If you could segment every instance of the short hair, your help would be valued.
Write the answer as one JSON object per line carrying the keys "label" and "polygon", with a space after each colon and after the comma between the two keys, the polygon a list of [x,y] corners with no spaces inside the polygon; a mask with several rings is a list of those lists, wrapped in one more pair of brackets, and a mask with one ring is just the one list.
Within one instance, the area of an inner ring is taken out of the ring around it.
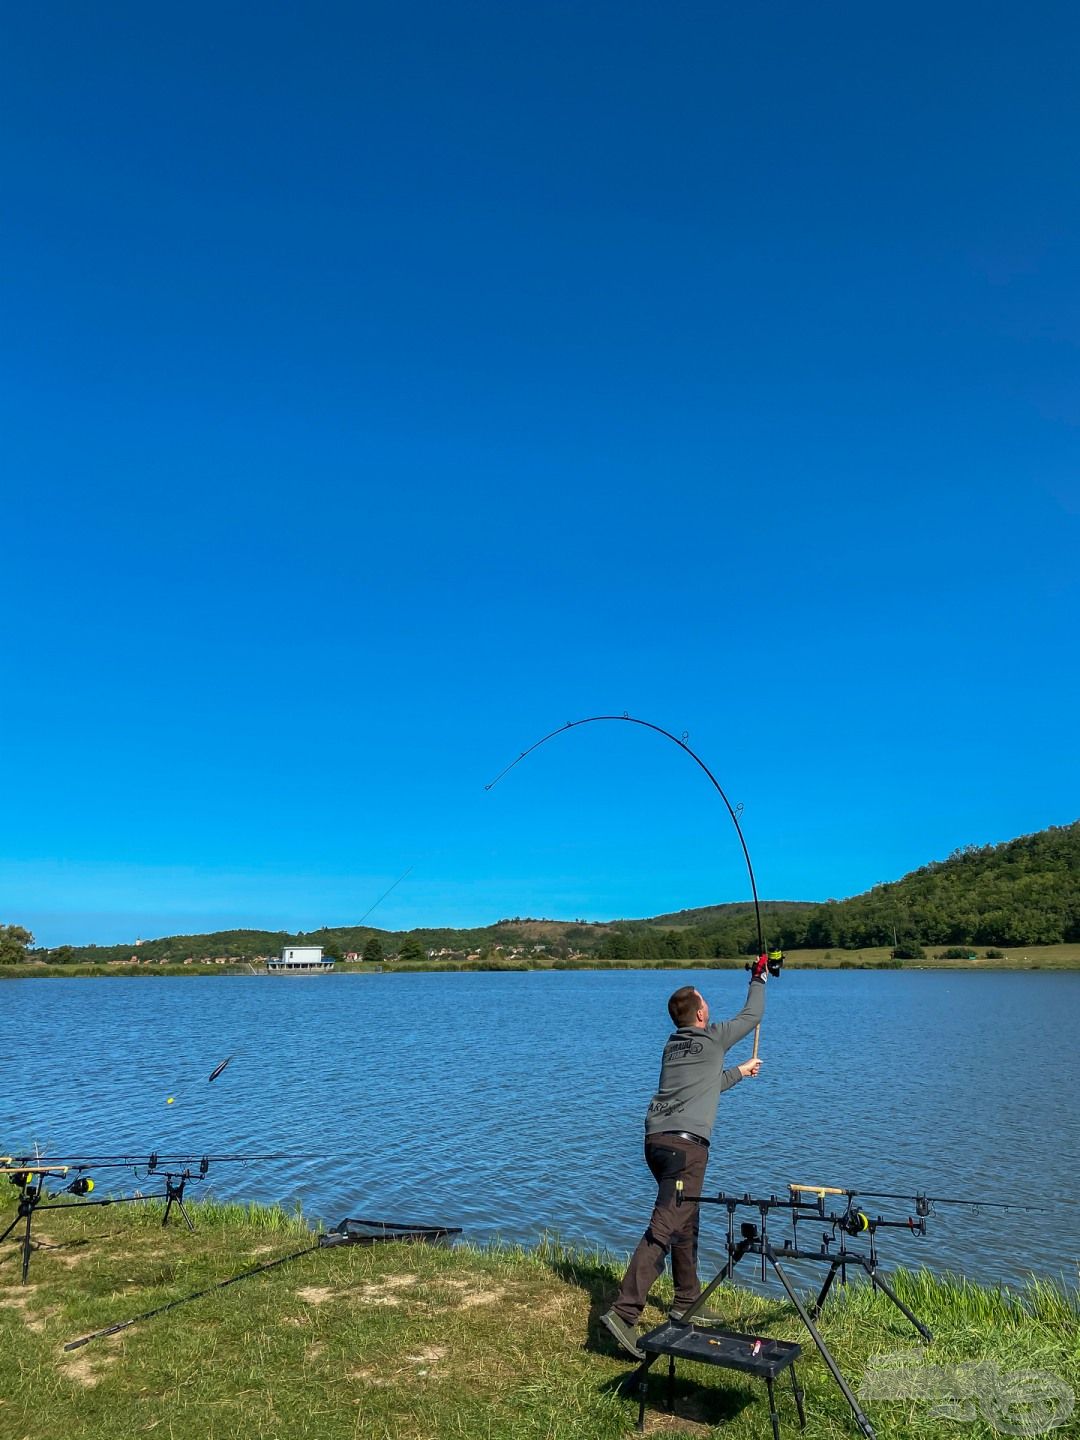
{"label": "short hair", "polygon": [[688,1025],[694,1018],[701,1004],[701,995],[694,986],[683,986],[671,995],[668,1002],[668,1009],[671,1020],[678,1028]]}

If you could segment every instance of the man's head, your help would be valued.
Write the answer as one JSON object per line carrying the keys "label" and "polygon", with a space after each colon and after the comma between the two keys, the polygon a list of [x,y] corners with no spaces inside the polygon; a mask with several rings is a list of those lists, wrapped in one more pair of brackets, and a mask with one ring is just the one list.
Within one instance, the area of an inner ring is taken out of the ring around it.
{"label": "man's head", "polygon": [[672,994],[668,1002],[669,1015],[677,1028],[690,1027],[704,1028],[708,1024],[709,1010],[707,1003],[696,988],[692,986],[684,986]]}

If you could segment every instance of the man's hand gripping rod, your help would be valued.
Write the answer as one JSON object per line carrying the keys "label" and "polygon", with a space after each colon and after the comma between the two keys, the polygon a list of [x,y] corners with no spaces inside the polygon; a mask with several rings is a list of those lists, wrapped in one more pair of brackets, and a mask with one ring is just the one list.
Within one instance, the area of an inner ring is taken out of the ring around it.
{"label": "man's hand gripping rod", "polygon": [[[760,954],[754,964],[747,964],[746,969],[750,971],[752,980],[759,980],[764,984],[768,975],[779,978],[784,962],[784,954],[782,950],[776,950]],[[753,1061],[758,1058],[758,1054],[760,1031],[760,1023],[755,1027],[752,1056]]]}

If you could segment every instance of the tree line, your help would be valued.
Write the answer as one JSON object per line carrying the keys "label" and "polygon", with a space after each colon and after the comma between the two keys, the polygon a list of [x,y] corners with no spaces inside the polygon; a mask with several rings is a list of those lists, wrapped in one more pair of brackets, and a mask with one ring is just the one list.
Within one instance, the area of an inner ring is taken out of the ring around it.
{"label": "tree line", "polygon": [[[1080,825],[1079,821],[992,846],[967,846],[900,879],[851,898],[820,903],[763,902],[762,911],[766,945],[788,949],[836,949],[1039,945],[1080,942]],[[227,956],[245,960],[280,952],[286,944],[320,944],[332,959],[354,952],[373,962],[379,959],[421,960],[432,950],[484,953],[536,941],[526,927],[539,922],[518,918],[474,929],[420,928],[400,934],[367,927],[339,927],[299,933],[241,930],[142,941],[136,954],[145,961]],[[693,923],[673,924],[679,917],[600,924],[544,922],[544,947],[551,958],[593,954],[606,959],[674,960],[748,955],[756,951],[757,935],[752,906],[743,903],[687,912]],[[34,951],[32,934],[18,925],[0,926],[0,965],[32,959],[61,963],[99,963],[130,958],[132,945],[63,947]]]}

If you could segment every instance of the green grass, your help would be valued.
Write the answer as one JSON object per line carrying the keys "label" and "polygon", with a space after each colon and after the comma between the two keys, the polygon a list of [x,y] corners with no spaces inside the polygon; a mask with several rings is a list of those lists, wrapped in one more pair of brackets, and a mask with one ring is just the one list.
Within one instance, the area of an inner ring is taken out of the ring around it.
{"label": "green grass", "polygon": [[[617,1288],[620,1269],[609,1256],[568,1251],[552,1240],[532,1250],[510,1247],[442,1249],[401,1244],[321,1250],[67,1354],[64,1342],[299,1248],[308,1235],[298,1216],[279,1211],[210,1203],[196,1206],[197,1233],[160,1225],[160,1205],[38,1213],[29,1287],[18,1284],[18,1249],[9,1239],[0,1250],[0,1440],[48,1433],[97,1440],[150,1436],[180,1440],[355,1440],[427,1440],[434,1436],[513,1440],[610,1440],[631,1434],[637,1407],[618,1388],[631,1366],[612,1351],[597,1322]],[[1051,1372],[1080,1390],[1080,1317],[1072,1297],[1042,1282],[1018,1294],[920,1274],[896,1276],[898,1289],[937,1334],[927,1352],[889,1302],[858,1286],[829,1299],[823,1328],[845,1372],[856,1386],[872,1357],[899,1352],[940,1365],[977,1361]],[[722,1422],[727,1440],[759,1440],[769,1431],[763,1386],[725,1371],[680,1365],[675,1418],[650,1409],[651,1433],[703,1435]],[[787,1302],[728,1288],[722,1300],[732,1328],[803,1340],[810,1440],[840,1440],[854,1434],[845,1406]],[[996,1432],[981,1418],[957,1431],[956,1422],[932,1418],[928,1404],[903,1400],[869,1405],[883,1440],[989,1439]],[[661,1320],[665,1293],[659,1290],[644,1319]],[[784,1431],[798,1434],[784,1399]]]}

